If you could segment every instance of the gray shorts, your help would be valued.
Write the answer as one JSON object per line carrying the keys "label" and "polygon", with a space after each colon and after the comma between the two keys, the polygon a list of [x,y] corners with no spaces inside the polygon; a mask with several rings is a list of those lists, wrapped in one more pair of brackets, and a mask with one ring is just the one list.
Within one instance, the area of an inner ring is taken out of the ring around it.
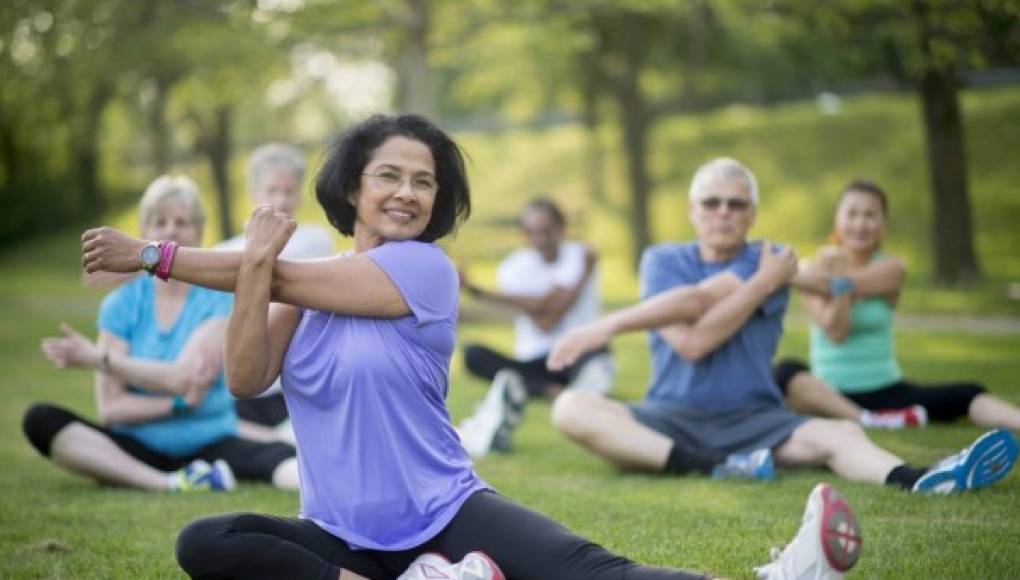
{"label": "gray shorts", "polygon": [[656,402],[643,401],[629,405],[630,411],[640,423],[690,448],[715,451],[723,455],[739,452],[747,452],[763,448],[774,448],[785,442],[808,418],[798,415],[779,405],[761,405],[736,411],[708,412]]}

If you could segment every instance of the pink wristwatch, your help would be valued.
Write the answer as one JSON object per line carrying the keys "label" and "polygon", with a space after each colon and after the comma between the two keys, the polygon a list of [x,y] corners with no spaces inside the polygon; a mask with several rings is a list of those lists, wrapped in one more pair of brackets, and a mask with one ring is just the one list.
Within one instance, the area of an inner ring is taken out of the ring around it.
{"label": "pink wristwatch", "polygon": [[170,274],[170,270],[175,256],[178,245],[175,241],[168,241],[164,240],[159,243],[160,254],[159,261],[154,273],[156,277],[164,281],[168,280]]}

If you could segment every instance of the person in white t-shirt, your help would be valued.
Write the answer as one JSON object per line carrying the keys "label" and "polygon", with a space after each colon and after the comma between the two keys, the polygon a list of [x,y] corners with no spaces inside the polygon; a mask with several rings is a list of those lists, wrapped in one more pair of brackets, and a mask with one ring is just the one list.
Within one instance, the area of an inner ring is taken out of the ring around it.
{"label": "person in white t-shirt", "polygon": [[[248,191],[254,204],[269,204],[291,216],[296,213],[302,201],[301,188],[305,176],[306,164],[303,153],[295,147],[278,143],[271,143],[259,147],[253,151],[249,159],[247,178]],[[280,440],[294,444],[294,438],[278,379],[263,395],[255,398],[236,400],[236,406],[239,419],[239,431],[243,437],[263,441]],[[328,230],[323,226],[312,224],[300,224],[279,256],[288,259],[309,259],[326,257],[333,254],[333,240]],[[216,249],[244,250],[244,235],[240,234],[217,245]]]}
{"label": "person in white t-shirt", "polygon": [[544,396],[551,399],[567,388],[603,394],[609,391],[614,375],[613,363],[606,349],[593,353],[567,368],[557,372],[548,371],[545,360],[556,339],[568,329],[595,320],[600,316],[601,306],[596,270],[597,254],[584,243],[564,239],[566,224],[563,212],[554,202],[546,198],[537,198],[526,205],[520,216],[520,226],[528,242],[528,247],[516,250],[503,260],[498,269],[498,289],[492,290],[474,285],[461,271],[461,287],[469,294],[479,299],[512,307],[519,311],[514,320],[515,346],[512,358],[480,343],[467,345],[464,350],[465,364],[471,374],[492,381],[489,392],[473,416],[461,423],[462,442],[472,455],[480,458],[492,450],[504,452],[509,450],[512,431],[520,421],[527,397]]}

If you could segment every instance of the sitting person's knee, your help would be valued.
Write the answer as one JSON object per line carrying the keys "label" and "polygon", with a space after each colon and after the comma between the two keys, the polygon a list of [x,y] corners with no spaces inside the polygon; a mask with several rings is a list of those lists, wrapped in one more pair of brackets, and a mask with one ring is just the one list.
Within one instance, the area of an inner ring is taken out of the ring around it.
{"label": "sitting person's knee", "polygon": [[176,545],[176,558],[181,568],[192,577],[199,576],[205,573],[209,565],[214,564],[220,560],[219,549],[220,539],[224,532],[230,528],[229,522],[235,519],[236,514],[225,515],[202,518],[189,523],[178,535]]}
{"label": "sitting person's knee", "polygon": [[22,429],[26,437],[39,453],[49,457],[52,443],[57,434],[76,419],[75,414],[56,406],[38,402],[27,410],[22,420]]}
{"label": "sitting person's knee", "polygon": [[842,441],[850,440],[854,439],[867,438],[866,433],[859,423],[851,420],[839,419],[828,420],[831,424],[829,428],[830,437],[835,440]]}
{"label": "sitting person's knee", "polygon": [[554,401],[551,412],[552,423],[557,430],[569,435],[577,435],[585,431],[589,424],[590,416],[589,411],[594,401],[601,399],[591,393],[567,390],[561,393]]}

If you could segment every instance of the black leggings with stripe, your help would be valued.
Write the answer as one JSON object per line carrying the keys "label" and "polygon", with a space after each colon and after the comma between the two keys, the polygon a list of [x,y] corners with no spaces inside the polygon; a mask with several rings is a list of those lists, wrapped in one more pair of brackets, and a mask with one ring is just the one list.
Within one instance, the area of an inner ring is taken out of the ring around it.
{"label": "black leggings with stripe", "polygon": [[471,551],[482,550],[496,562],[509,580],[677,580],[703,577],[679,570],[640,566],[572,533],[547,517],[512,502],[491,491],[480,491],[470,497],[445,529],[426,543],[413,549],[400,551],[353,550],[344,542],[307,520],[252,514],[228,514],[200,519],[187,526],[177,538],[177,559],[184,571],[195,578],[219,579],[234,578],[294,578],[335,580],[343,569],[374,580],[393,579],[403,573],[417,556],[426,552],[438,552],[456,563]]}

